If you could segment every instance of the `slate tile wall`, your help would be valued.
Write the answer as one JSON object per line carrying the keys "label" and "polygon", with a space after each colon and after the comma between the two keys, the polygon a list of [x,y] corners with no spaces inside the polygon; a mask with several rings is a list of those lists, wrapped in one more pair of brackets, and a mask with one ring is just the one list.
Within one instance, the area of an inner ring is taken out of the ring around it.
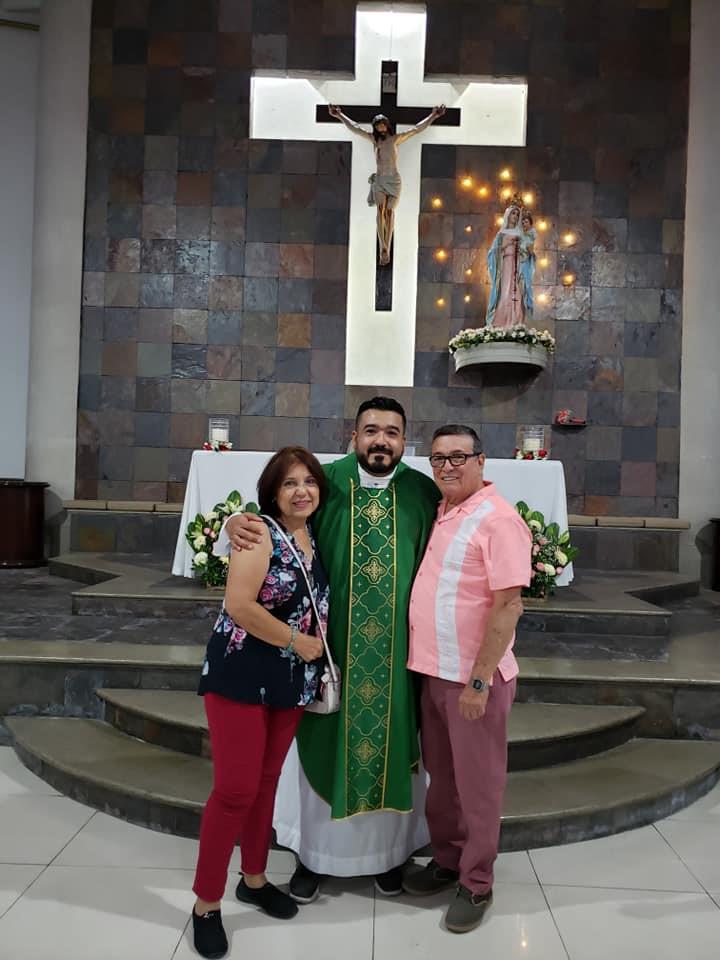
{"label": "slate tile wall", "polygon": [[[208,414],[227,414],[236,448],[272,449],[286,442],[302,442],[317,450],[344,450],[357,404],[381,388],[344,387],[345,312],[350,152],[349,145],[248,140],[249,77],[253,69],[353,70],[355,4],[349,0],[94,0],[78,432],[77,497],[182,500],[190,455],[205,439]],[[518,424],[551,423],[555,411],[568,406],[590,423],[582,432],[552,431],[552,454],[565,464],[570,510],[581,514],[677,514],[682,270],[689,37],[689,0],[451,0],[428,0],[427,72],[528,77],[528,143],[523,149],[423,147],[415,387],[395,391],[410,416],[409,436],[423,453],[436,424],[460,420],[482,428],[489,456],[511,455]],[[499,169],[508,166],[515,185],[536,193],[536,210],[550,225],[539,244],[548,263],[537,272],[537,323],[553,331],[558,343],[555,361],[537,377],[499,369],[454,374],[445,345],[455,331],[482,323],[487,300],[485,256],[501,206],[494,194]],[[461,187],[465,175],[493,187],[489,200]],[[438,246],[451,254],[442,265],[433,256]],[[569,289],[559,279],[570,270],[577,280]],[[562,239],[568,229],[577,235],[571,248]]]}

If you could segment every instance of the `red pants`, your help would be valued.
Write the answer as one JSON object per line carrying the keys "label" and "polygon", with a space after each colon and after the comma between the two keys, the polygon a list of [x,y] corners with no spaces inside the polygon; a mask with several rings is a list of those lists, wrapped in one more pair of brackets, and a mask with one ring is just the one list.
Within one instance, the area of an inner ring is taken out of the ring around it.
{"label": "red pants", "polygon": [[458,701],[464,685],[424,675],[421,702],[422,719],[421,730],[423,761],[430,778],[426,802],[426,812],[434,858],[441,867],[460,872],[460,883],[475,893],[484,893],[493,886],[493,863],[497,857],[502,806],[507,774],[507,718],[515,695],[516,679],[506,682],[496,670],[490,690],[485,714],[480,720],[467,721],[460,716]]}
{"label": "red pants", "polygon": [[236,841],[240,842],[243,874],[258,875],[265,871],[271,839],[273,811],[277,784],[283,763],[303,714],[303,708],[276,709],[261,705],[239,703],[209,692],[204,698],[212,749],[214,784],[202,817],[199,853],[193,890],[200,899],[210,902],[220,901],[224,893],[230,860]]}

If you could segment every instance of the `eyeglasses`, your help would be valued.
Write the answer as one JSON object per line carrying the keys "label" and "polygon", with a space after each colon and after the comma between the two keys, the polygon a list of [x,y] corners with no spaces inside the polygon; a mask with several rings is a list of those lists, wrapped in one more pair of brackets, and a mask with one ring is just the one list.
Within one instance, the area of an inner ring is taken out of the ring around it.
{"label": "eyeglasses", "polygon": [[467,460],[479,456],[479,454],[474,454],[459,453],[446,456],[440,455],[431,455],[428,460],[433,468],[442,468],[448,460],[452,466],[461,466],[466,464]]}

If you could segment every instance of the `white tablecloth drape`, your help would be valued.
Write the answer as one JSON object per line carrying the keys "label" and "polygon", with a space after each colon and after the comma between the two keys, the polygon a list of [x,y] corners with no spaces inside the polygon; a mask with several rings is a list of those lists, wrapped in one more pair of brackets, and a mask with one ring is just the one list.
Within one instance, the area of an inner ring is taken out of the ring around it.
{"label": "white tablecloth drape", "polygon": [[[212,451],[195,451],[192,457],[172,570],[174,575],[192,577],[192,551],[185,539],[186,527],[197,514],[209,511],[216,503],[224,500],[229,492],[237,490],[245,502],[257,500],[257,480],[272,453],[243,451],[216,453]],[[542,512],[547,522],[557,522],[562,531],[568,527],[566,492],[563,465],[558,461],[517,461],[509,459],[487,459],[483,476],[495,483],[499,493],[512,504],[524,499],[532,508]],[[432,472],[427,458],[410,456],[403,459],[406,464],[430,476]],[[570,583],[573,577],[571,564],[556,583],[563,585]],[[316,454],[322,463],[332,462],[345,454]]]}

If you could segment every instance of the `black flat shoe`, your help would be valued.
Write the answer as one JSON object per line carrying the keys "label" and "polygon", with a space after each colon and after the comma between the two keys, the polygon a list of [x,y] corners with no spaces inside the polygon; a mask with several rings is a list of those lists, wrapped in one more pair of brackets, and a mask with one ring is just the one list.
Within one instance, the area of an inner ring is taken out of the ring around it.
{"label": "black flat shoe", "polygon": [[297,902],[303,904],[309,904],[318,898],[321,876],[307,868],[299,862],[289,884],[289,891],[292,898]]}
{"label": "black flat shoe", "polygon": [[236,896],[238,900],[258,907],[270,916],[277,919],[290,919],[296,915],[299,909],[293,898],[268,882],[262,887],[258,889],[249,888],[241,878],[236,890]]}
{"label": "black flat shoe", "polygon": [[199,955],[210,960],[219,960],[226,955],[228,948],[228,941],[223,926],[220,910],[209,911],[201,915],[197,914],[193,908],[192,914],[193,928],[193,940],[195,949]]}

